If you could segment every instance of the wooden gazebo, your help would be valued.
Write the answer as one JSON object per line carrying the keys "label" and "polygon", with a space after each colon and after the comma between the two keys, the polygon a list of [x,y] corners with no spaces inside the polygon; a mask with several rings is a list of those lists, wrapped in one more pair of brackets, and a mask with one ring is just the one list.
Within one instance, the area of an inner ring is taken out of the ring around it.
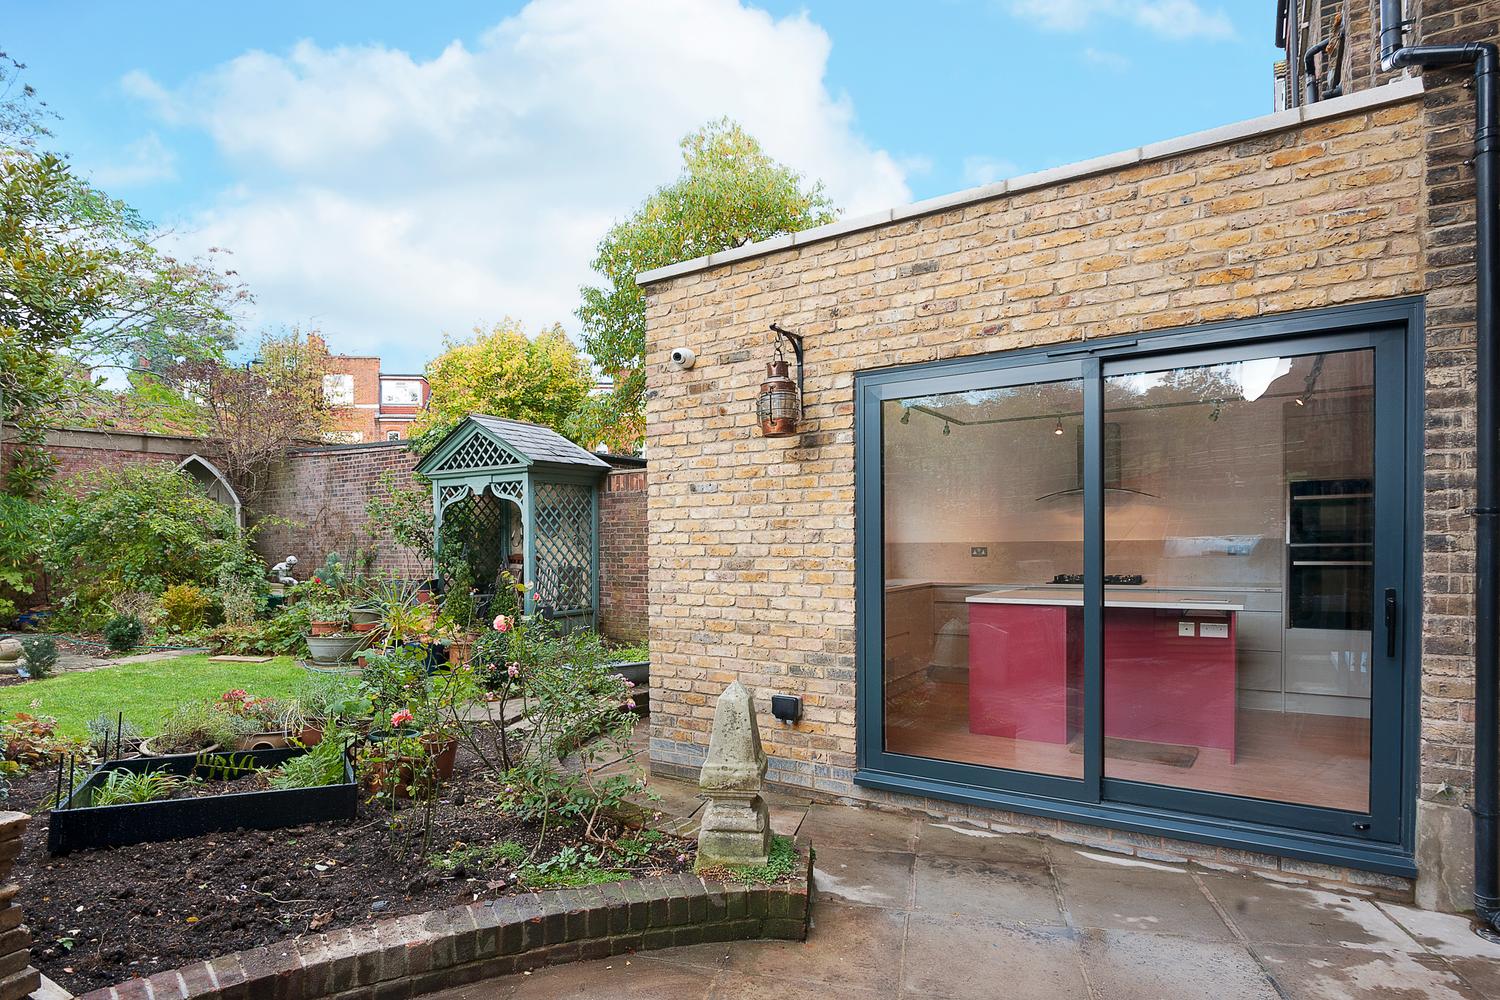
{"label": "wooden gazebo", "polygon": [[[465,555],[475,584],[483,591],[505,571],[535,585],[527,594],[527,611],[566,620],[570,627],[595,626],[598,606],[599,492],[610,465],[549,428],[521,421],[471,413],[415,468],[433,483],[434,537],[438,546],[445,545],[444,519],[464,518]],[[512,560],[517,537],[520,542],[520,566]]]}

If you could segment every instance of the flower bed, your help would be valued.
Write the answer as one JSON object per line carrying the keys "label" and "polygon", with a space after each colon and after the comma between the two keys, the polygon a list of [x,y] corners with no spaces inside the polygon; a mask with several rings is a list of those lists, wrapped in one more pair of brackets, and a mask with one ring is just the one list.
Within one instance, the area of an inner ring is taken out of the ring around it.
{"label": "flower bed", "polygon": [[[282,748],[223,754],[175,755],[108,761],[93,770],[52,813],[48,836],[48,852],[54,856],[80,850],[178,839],[237,829],[265,830],[355,818],[359,790],[350,758],[344,760],[345,781],[338,784],[299,788],[235,791],[236,784],[251,781],[249,769],[273,768],[308,752],[301,748]],[[208,781],[219,793],[104,805],[91,804],[113,775],[122,774],[141,776],[152,774]],[[246,769],[243,776],[225,770],[226,762],[236,771]]]}

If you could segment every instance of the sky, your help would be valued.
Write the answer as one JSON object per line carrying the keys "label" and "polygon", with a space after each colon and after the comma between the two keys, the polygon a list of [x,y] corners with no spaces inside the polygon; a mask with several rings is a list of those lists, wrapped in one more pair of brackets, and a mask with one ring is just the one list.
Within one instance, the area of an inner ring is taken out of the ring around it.
{"label": "sky", "polygon": [[52,145],[94,182],[165,228],[177,253],[219,251],[256,297],[242,318],[247,331],[296,325],[320,329],[337,352],[381,355],[386,372],[419,371],[450,337],[509,316],[534,332],[557,321],[577,336],[578,287],[590,282],[593,248],[608,228],[679,171],[678,139],[708,121],[726,115],[742,123],[774,156],[825,186],[845,218],[1270,112],[1274,0],[534,0],[529,3],[260,1],[243,3],[0,0],[0,48],[27,65],[24,77],[59,116]]}

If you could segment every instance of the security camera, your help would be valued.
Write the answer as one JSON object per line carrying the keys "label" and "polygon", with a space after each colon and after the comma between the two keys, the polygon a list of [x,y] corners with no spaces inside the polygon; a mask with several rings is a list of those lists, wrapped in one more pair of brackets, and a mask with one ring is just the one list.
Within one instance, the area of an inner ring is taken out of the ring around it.
{"label": "security camera", "polygon": [[670,357],[671,363],[680,370],[688,370],[694,367],[696,359],[693,350],[686,348],[677,348],[672,351]]}

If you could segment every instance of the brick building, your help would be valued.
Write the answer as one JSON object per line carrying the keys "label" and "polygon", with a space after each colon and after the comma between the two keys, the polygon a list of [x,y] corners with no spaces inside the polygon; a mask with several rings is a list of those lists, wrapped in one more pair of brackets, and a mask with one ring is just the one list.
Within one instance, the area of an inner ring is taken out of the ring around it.
{"label": "brick building", "polygon": [[[1347,2],[1340,97],[1309,102],[1296,90],[1286,111],[727,251],[641,275],[648,299],[649,594],[653,683],[652,768],[692,774],[704,758],[716,695],[737,676],[768,711],[771,693],[801,695],[803,717],[789,726],[761,717],[772,780],[835,795],[1036,831],[1113,850],[1194,858],[1413,891],[1423,906],[1467,908],[1473,886],[1475,486],[1475,258],[1472,70],[1379,72],[1373,0]],[[761,437],[754,403],[771,354],[771,322],[805,337],[805,417],[795,437]],[[1426,44],[1496,40],[1499,2],[1422,2],[1411,35]],[[1304,3],[1291,35],[1308,45],[1324,5]],[[668,364],[676,347],[697,353],[691,372]]]}
{"label": "brick building", "polygon": [[[430,389],[425,375],[384,373],[381,369],[381,358],[374,356],[329,354],[324,382],[324,395],[328,402],[337,408],[336,426],[328,437],[346,444],[406,439],[408,426],[426,406],[430,396]],[[326,350],[326,343],[314,334],[310,339]]]}

